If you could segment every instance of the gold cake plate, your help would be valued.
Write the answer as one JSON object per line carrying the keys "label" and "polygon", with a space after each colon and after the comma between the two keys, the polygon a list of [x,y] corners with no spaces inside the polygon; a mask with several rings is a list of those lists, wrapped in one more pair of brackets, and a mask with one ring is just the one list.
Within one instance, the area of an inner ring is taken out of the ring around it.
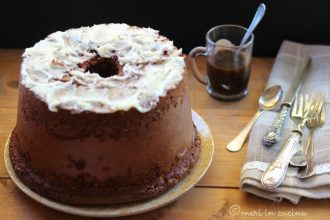
{"label": "gold cake plate", "polygon": [[65,204],[54,201],[40,195],[30,189],[19,180],[12,166],[9,156],[9,137],[6,143],[4,157],[7,170],[11,178],[18,188],[24,192],[27,195],[36,201],[46,206],[62,212],[76,215],[94,217],[112,217],[127,216],[142,213],[156,209],[166,205],[176,200],[190,189],[204,176],[210,165],[213,157],[214,147],[214,141],[210,130],[208,126],[201,116],[194,111],[192,111],[192,118],[201,138],[201,151],[197,162],[195,166],[187,176],[171,189],[164,193],[154,198],[141,201],[116,205],[92,206],[78,206]]}

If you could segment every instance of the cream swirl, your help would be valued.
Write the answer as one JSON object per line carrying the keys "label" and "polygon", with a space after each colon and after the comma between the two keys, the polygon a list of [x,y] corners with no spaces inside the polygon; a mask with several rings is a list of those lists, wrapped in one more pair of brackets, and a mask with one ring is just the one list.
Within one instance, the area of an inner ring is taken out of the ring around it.
{"label": "cream swirl", "polygon": [[[185,69],[184,58],[181,51],[174,46],[173,42],[162,36],[156,31],[150,28],[141,28],[124,24],[103,24],[90,27],[84,27],[51,34],[45,39],[37,43],[33,47],[26,49],[23,55],[23,62],[21,68],[21,84],[28,88],[38,97],[47,104],[50,111],[56,111],[61,108],[76,113],[87,111],[99,113],[108,113],[118,111],[126,111],[134,107],[141,112],[150,111],[157,103],[160,97],[166,96],[167,91],[173,88],[182,80]],[[85,63],[96,58],[115,59],[118,63],[120,71],[106,77],[97,72],[83,67]]]}

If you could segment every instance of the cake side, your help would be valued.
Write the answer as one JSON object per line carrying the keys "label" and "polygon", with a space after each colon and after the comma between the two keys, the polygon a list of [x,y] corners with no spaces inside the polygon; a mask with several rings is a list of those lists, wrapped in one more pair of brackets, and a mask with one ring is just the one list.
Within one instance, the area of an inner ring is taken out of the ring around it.
{"label": "cake side", "polygon": [[[75,177],[63,176],[56,181],[51,182],[42,178],[42,174],[36,175],[26,161],[26,155],[20,153],[17,148],[18,144],[16,134],[14,129],[10,141],[9,146],[11,162],[17,175],[21,181],[31,189],[41,195],[58,202],[75,205],[103,205],[116,204],[139,201],[152,198],[165,192],[174,186],[187,175],[191,172],[196,163],[201,149],[201,140],[197,130],[195,130],[195,137],[193,143],[187,149],[185,155],[173,162],[170,171],[159,176],[157,169],[149,174],[137,178],[134,182],[146,183],[144,184],[129,184],[129,186],[123,187],[123,183],[127,183],[132,181],[131,177],[115,178],[109,178],[106,182],[98,183],[95,179],[88,175],[83,175]],[[152,182],[146,182],[145,176],[150,180],[150,175],[154,177]]]}

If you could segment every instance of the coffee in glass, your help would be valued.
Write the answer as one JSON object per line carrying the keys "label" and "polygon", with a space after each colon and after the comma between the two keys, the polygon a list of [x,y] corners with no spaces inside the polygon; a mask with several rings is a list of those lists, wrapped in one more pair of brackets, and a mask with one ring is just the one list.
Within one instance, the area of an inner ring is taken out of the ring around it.
{"label": "coffee in glass", "polygon": [[[246,29],[242,27],[234,25],[223,25],[212,28],[207,34],[206,37],[207,42],[205,47],[197,47],[192,50],[189,55],[189,60],[193,73],[199,81],[207,85],[207,92],[213,97],[225,101],[231,101],[238,100],[246,96],[248,92],[248,84],[251,66],[252,50],[254,37],[252,34],[246,44],[238,46],[246,31]],[[206,79],[201,76],[195,62],[195,57],[199,55],[203,55],[207,56],[207,75]]]}

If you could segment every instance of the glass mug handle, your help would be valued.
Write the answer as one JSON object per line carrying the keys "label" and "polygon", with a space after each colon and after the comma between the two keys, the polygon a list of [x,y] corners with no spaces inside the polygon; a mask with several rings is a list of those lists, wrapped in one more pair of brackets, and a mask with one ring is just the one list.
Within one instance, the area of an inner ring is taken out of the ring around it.
{"label": "glass mug handle", "polygon": [[204,47],[198,46],[200,47],[195,47],[195,48],[191,50],[188,56],[189,63],[193,74],[197,80],[203,84],[207,85],[208,84],[207,80],[208,81],[206,76],[203,77],[198,68],[196,63],[195,58],[198,56],[207,56],[206,48]]}

